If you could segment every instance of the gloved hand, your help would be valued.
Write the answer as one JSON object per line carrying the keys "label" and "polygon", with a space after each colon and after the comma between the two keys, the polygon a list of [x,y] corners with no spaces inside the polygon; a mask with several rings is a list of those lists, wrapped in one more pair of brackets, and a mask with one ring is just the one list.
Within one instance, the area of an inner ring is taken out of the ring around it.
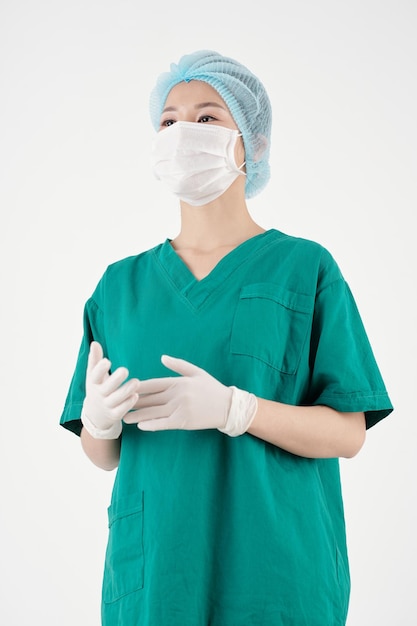
{"label": "gloved hand", "polygon": [[217,429],[231,436],[241,435],[249,428],[257,409],[257,398],[252,394],[233,387],[227,387],[202,369],[184,360],[164,355],[161,360],[165,366],[182,376],[151,379],[139,382],[139,397],[134,406],[134,410],[124,417],[125,423],[136,423],[142,431],[156,431],[172,429],[197,430],[204,429]]}
{"label": "gloved hand", "polygon": [[101,344],[95,341],[91,343],[86,374],[86,395],[83,405],[81,420],[87,431],[96,439],[116,439],[120,436],[122,429],[122,420],[125,415],[134,405],[138,398],[138,390],[139,381],[131,378],[127,383],[123,384],[129,374],[127,369],[123,367],[117,368],[113,373],[109,374],[111,364],[109,360],[103,357],[103,352]]}

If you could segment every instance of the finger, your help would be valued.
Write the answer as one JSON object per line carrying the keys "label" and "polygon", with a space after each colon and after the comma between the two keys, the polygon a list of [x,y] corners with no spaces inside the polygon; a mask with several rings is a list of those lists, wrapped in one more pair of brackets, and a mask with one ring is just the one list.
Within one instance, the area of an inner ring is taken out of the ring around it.
{"label": "finger", "polygon": [[155,406],[160,406],[168,403],[168,401],[172,398],[172,394],[169,393],[169,389],[158,393],[152,393],[144,394],[141,386],[139,389],[139,396],[138,400],[135,405],[135,409],[140,410],[148,407]]}
{"label": "finger", "polygon": [[140,395],[145,394],[155,394],[160,393],[165,391],[171,387],[178,382],[178,377],[165,377],[163,378],[156,378],[145,380],[140,380],[139,391]]}
{"label": "finger", "polygon": [[171,421],[167,418],[158,419],[146,421],[142,421],[137,424],[138,429],[145,431],[152,432],[176,429],[178,427],[173,426]]}
{"label": "finger", "polygon": [[100,359],[94,366],[87,370],[87,377],[89,381],[94,384],[102,384],[106,379],[109,375],[109,372],[111,364],[109,360],[105,358]]}
{"label": "finger", "polygon": [[92,370],[104,356],[102,347],[100,343],[96,341],[92,341],[90,345],[90,350],[89,350],[87,370]]}
{"label": "finger", "polygon": [[134,395],[136,396],[135,403],[136,403],[139,397],[138,390],[138,383],[135,379],[131,379],[125,384],[116,389],[113,393],[109,394],[106,399],[106,406],[111,409],[115,408],[122,404],[126,400]]}
{"label": "finger", "polygon": [[136,423],[144,421],[165,419],[169,417],[171,412],[167,405],[160,405],[156,406],[153,406],[129,412],[124,418],[125,423]]}
{"label": "finger", "polygon": [[124,367],[118,367],[115,371],[111,373],[107,379],[103,381],[101,391],[104,396],[108,396],[121,386],[128,377],[130,372]]}
{"label": "finger", "polygon": [[192,376],[200,373],[204,370],[185,360],[165,355],[164,354],[161,358],[161,362],[168,368],[177,373],[183,376]]}
{"label": "finger", "polygon": [[126,414],[129,414],[135,403],[137,399],[137,394],[133,394],[127,398],[127,399],[114,409],[112,411],[111,415],[108,416],[114,421],[118,421],[124,418]]}

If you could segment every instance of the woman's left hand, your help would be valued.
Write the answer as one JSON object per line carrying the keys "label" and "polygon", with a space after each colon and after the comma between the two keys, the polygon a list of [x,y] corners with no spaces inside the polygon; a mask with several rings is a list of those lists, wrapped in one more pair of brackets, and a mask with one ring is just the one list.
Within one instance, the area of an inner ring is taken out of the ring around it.
{"label": "woman's left hand", "polygon": [[[139,398],[132,410],[123,418],[126,423],[137,423],[139,429],[146,431],[155,431],[175,429],[191,430],[218,429],[232,436],[236,436],[245,432],[256,411],[256,398],[247,392],[223,385],[204,370],[184,360],[164,355],[161,362],[167,367],[181,376],[158,378],[141,381],[138,388]],[[236,421],[236,412],[240,413]]]}

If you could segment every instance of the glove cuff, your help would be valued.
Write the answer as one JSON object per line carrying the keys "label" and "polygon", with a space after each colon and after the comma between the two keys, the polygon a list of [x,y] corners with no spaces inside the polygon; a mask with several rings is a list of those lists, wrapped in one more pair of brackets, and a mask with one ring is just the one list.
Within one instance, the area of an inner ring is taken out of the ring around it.
{"label": "glove cuff", "polygon": [[224,428],[219,428],[218,430],[232,437],[238,436],[246,432],[250,426],[256,414],[258,405],[256,396],[253,394],[233,386],[229,388],[232,390],[232,396],[231,403],[227,419]]}
{"label": "glove cuff", "polygon": [[106,429],[100,429],[96,427],[83,410],[81,416],[81,420],[83,425],[92,437],[96,439],[118,439],[122,431],[122,422],[120,421],[114,422],[111,426]]}

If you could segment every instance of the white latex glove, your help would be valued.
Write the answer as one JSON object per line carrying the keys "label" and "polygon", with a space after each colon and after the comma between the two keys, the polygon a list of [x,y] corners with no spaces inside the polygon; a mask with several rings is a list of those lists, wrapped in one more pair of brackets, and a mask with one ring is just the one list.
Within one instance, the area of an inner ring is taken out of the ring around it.
{"label": "white latex glove", "polygon": [[233,387],[227,387],[202,369],[184,360],[164,355],[161,360],[165,366],[182,376],[150,379],[140,382],[139,389],[140,396],[134,407],[135,411],[130,412],[123,420],[127,423],[136,423],[142,431],[156,431],[172,429],[194,430],[209,429],[217,429],[231,436],[241,435],[249,428],[257,409],[257,398],[252,394]]}
{"label": "white latex glove", "polygon": [[127,383],[123,384],[129,374],[127,369],[123,367],[117,368],[113,373],[109,374],[111,364],[109,360],[103,357],[103,352],[101,344],[97,342],[91,342],[86,375],[86,395],[83,405],[81,419],[84,427],[95,439],[116,439],[120,436],[122,429],[122,420],[125,415],[134,405],[138,398],[138,390],[139,381],[131,378]]}

